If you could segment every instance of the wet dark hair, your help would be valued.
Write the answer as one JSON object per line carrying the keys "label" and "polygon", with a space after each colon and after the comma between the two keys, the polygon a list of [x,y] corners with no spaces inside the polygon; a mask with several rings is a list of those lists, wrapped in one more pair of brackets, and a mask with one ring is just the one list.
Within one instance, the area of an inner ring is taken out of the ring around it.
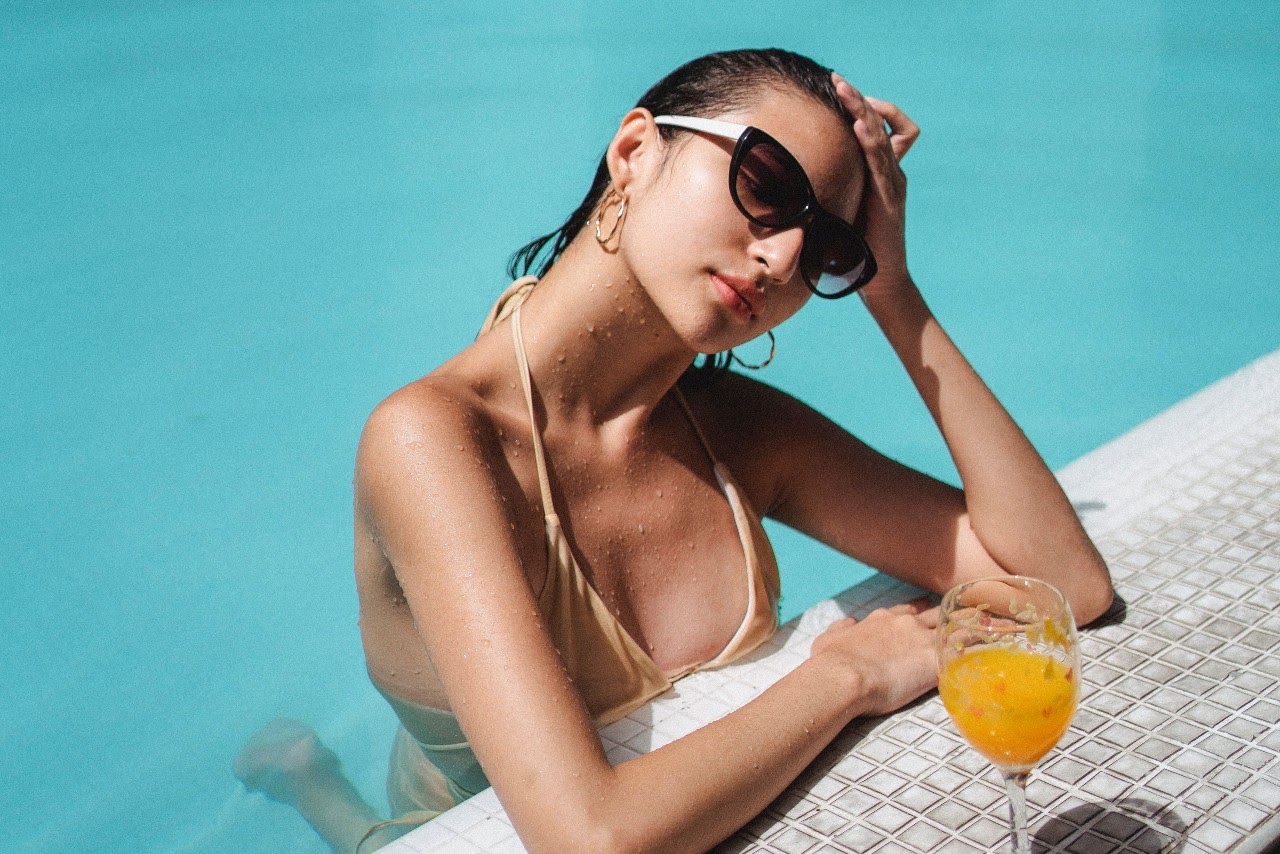
{"label": "wet dark hair", "polygon": [[[635,104],[656,115],[678,115],[712,117],[747,107],[762,88],[790,89],[808,95],[852,125],[852,117],[840,102],[831,79],[831,71],[806,57],[780,49],[745,49],[708,54],[682,65],[653,85]],[[542,277],[570,243],[590,221],[610,183],[607,161],[602,155],[592,183],[583,200],[559,228],[530,242],[512,255],[507,270],[513,279],[531,273]],[[721,374],[729,366],[728,354],[717,354],[686,374],[687,381]],[[665,142],[688,130],[660,125],[659,131]]]}

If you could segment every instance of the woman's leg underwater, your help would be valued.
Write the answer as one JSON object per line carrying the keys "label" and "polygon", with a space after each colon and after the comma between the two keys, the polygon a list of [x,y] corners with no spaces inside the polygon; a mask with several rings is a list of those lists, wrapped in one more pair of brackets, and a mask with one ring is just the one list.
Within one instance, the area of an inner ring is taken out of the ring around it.
{"label": "woman's leg underwater", "polygon": [[[234,760],[233,771],[250,791],[260,791],[273,800],[293,806],[337,854],[351,854],[381,818],[343,774],[337,756],[321,743],[311,727],[299,720],[280,718],[266,724],[252,736]],[[362,846],[362,850],[368,851],[395,838],[397,828],[390,828]]]}

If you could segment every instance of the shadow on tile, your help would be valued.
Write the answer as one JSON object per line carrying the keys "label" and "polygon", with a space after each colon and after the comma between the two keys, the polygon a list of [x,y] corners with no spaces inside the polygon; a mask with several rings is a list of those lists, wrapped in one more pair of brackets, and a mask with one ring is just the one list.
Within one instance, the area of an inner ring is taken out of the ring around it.
{"label": "shadow on tile", "polygon": [[1113,804],[1091,803],[1076,807],[1046,821],[1034,835],[1032,848],[1036,852],[1070,852],[1074,854],[1109,854],[1124,845],[1126,849],[1154,854],[1175,854],[1184,850],[1188,826],[1173,807],[1138,798],[1128,798]]}

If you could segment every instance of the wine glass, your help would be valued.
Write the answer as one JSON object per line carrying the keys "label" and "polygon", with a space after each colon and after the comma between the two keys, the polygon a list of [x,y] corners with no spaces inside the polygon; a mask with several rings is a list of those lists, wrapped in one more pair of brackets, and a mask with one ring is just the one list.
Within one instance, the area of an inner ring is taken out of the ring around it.
{"label": "wine glass", "polygon": [[1013,854],[1029,854],[1025,786],[1032,767],[1051,750],[1065,732],[1076,709],[1079,692],[1079,654],[1073,617],[1062,593],[1046,582],[1022,576],[1002,576],[974,580],[951,589],[942,599],[936,637],[940,696],[955,726],[971,746],[996,766],[1003,776],[1010,800],[1011,838]]}

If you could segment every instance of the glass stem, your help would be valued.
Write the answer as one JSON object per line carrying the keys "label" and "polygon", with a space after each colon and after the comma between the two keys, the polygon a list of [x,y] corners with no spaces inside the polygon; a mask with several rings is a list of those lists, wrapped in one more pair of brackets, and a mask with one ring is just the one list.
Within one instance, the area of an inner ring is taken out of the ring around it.
{"label": "glass stem", "polygon": [[1027,819],[1026,793],[1025,786],[1030,772],[1002,772],[1008,795],[1010,808],[1011,840],[1011,849],[1014,854],[1030,854]]}

